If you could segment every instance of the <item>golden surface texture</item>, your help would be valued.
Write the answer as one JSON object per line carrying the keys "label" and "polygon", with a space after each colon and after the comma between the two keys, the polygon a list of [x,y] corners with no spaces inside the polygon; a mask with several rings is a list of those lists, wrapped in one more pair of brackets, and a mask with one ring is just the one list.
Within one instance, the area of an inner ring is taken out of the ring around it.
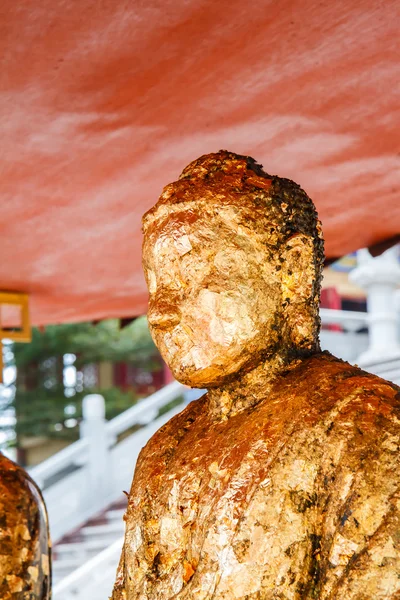
{"label": "golden surface texture", "polygon": [[128,502],[125,539],[112,600],[194,600],[275,599],[364,600],[400,598],[400,560],[399,487],[400,399],[399,388],[320,351],[318,340],[318,303],[323,252],[320,228],[312,202],[294,182],[266,175],[252,159],[223,151],[200,158],[185,169],[179,181],[167,186],[155,207],[144,218],[143,262],[150,293],[148,317],[152,335],[177,379],[189,385],[208,388],[207,396],[191,404],[156,433],[140,454]]}
{"label": "golden surface texture", "polygon": [[36,485],[24,470],[0,453],[0,600],[51,600],[51,554],[46,511],[42,497]]}

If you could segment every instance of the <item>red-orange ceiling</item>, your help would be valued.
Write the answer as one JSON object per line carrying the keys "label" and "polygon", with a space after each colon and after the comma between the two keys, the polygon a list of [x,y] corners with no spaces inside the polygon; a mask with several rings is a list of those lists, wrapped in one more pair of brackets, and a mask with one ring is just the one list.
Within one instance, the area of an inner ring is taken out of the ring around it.
{"label": "red-orange ceiling", "polygon": [[399,52],[400,3],[396,0],[293,0],[248,2],[235,0],[100,0],[5,0],[0,7],[1,206],[0,289],[30,293],[32,320],[37,324],[139,314],[146,311],[146,292],[140,266],[140,217],[155,201],[164,185],[177,177],[184,166],[199,155],[223,148],[255,156],[269,172],[292,178],[302,185],[315,201],[324,225],[327,254],[335,257],[400,233]]}

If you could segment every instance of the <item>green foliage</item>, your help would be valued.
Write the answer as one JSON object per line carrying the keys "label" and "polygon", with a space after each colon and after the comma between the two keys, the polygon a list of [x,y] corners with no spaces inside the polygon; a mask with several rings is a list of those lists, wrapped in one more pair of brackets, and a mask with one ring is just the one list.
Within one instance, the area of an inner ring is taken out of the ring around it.
{"label": "green foliage", "polygon": [[184,397],[182,396],[178,396],[178,397],[172,400],[167,404],[166,404],[159,409],[158,416],[165,414],[171,410],[175,407],[179,405],[184,401]]}
{"label": "green foliage", "polygon": [[[106,408],[106,418],[111,419],[135,404],[138,398],[132,390],[125,392],[115,387],[107,389],[86,389],[70,398],[65,398],[63,388],[59,387],[50,391],[43,389],[36,391],[17,390],[17,405],[18,417],[16,425],[17,438],[28,437],[39,437],[75,440],[79,437],[79,422],[82,417],[82,398],[89,393],[100,393],[105,398]],[[68,425],[72,421],[76,421],[75,425]]]}
{"label": "green foliage", "polygon": [[14,401],[17,418],[16,428],[17,440],[28,437],[36,437],[74,439],[78,438],[82,407],[82,398],[89,393],[99,393],[104,396],[106,403],[106,418],[111,419],[136,403],[137,395],[133,389],[124,391],[116,387],[105,389],[82,387],[74,389],[72,396],[66,396],[63,381],[63,356],[68,353],[77,356],[74,365],[78,371],[87,365],[99,363],[105,361],[113,363],[124,362],[152,371],[160,367],[156,349],[149,332],[146,318],[140,317],[122,330],[117,319],[102,321],[97,324],[87,323],[67,324],[47,326],[44,331],[34,328],[31,344],[14,344],[12,349],[17,372],[16,391]]}
{"label": "green foliage", "polygon": [[41,361],[48,357],[59,356],[69,353],[77,355],[77,361],[74,365],[78,368],[85,364],[99,362],[105,360],[113,362],[124,361],[133,361],[143,363],[151,359],[156,350],[148,329],[146,317],[140,317],[121,330],[117,319],[113,319],[102,321],[95,325],[91,323],[84,323],[53,325],[47,326],[43,332],[34,327],[32,334],[32,342],[28,344],[14,344],[14,350],[15,362],[18,367]]}

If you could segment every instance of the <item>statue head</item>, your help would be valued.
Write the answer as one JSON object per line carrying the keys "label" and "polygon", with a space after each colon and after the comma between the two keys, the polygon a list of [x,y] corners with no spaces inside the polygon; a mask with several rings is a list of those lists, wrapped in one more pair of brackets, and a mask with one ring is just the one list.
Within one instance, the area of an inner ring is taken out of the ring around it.
{"label": "statue head", "polygon": [[251,158],[224,151],[203,156],[186,167],[177,181],[166,186],[157,204],[144,215],[143,265],[149,292],[148,320],[153,339],[177,380],[194,387],[213,387],[218,386],[278,355],[285,361],[312,354],[319,349],[318,336],[320,323],[318,314],[320,286],[323,261],[323,241],[315,207],[304,191],[292,181],[269,175]]}

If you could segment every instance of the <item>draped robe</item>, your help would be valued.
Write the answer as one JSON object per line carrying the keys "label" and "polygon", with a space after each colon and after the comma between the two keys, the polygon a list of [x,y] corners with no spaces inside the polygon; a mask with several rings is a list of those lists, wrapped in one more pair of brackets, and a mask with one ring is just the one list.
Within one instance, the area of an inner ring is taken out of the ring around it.
{"label": "draped robe", "polygon": [[126,516],[126,535],[112,600],[177,600],[268,599],[371,600],[400,598],[400,493],[399,489],[400,395],[398,387],[339,360],[325,352],[304,360],[293,370],[277,379],[265,398],[227,418],[221,416],[207,395],[190,405],[158,431],[141,452],[133,481]]}

